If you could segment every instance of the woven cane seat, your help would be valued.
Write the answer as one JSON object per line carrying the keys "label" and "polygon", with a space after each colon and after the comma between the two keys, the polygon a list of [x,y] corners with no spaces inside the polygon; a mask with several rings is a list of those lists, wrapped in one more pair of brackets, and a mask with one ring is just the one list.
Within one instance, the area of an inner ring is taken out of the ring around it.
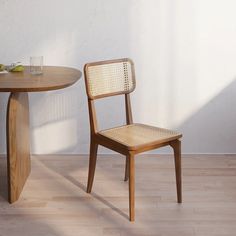
{"label": "woven cane seat", "polygon": [[130,124],[132,125],[127,125],[100,131],[99,134],[123,145],[127,147],[129,149],[135,149],[141,147],[139,146],[148,145],[152,145],[165,143],[179,138],[182,136],[180,133],[170,130],[151,126],[142,124]]}

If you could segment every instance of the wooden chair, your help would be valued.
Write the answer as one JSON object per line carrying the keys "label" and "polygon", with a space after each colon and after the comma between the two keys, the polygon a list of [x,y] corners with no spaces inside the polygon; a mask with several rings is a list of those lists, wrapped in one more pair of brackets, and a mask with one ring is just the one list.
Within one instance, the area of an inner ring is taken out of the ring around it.
{"label": "wooden chair", "polygon": [[[135,162],[135,154],[169,145],[173,148],[175,160],[176,183],[177,189],[177,197],[178,203],[182,203],[181,172],[181,141],[179,140],[182,136],[181,134],[174,131],[142,124],[133,123],[130,98],[130,94],[135,88],[135,75],[133,62],[129,59],[116,59],[118,60],[113,60],[90,63],[86,64],[84,67],[86,90],[88,98],[88,103],[90,122],[91,137],[90,144],[90,154],[87,192],[90,193],[92,188],[96,164],[98,145],[101,145],[126,156],[125,181],[129,180],[129,203],[130,221],[134,221],[135,217],[135,203],[134,199],[135,187],[135,170],[134,166]],[[121,95],[124,94],[125,98],[126,116],[127,125],[122,126],[100,131],[97,125],[96,114],[94,100],[110,96]]]}

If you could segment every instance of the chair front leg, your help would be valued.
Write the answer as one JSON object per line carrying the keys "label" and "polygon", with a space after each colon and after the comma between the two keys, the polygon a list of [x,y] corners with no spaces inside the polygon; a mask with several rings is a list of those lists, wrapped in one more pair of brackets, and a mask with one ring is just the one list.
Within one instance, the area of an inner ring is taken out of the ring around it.
{"label": "chair front leg", "polygon": [[175,141],[171,143],[171,145],[174,151],[175,164],[176,180],[177,195],[177,199],[178,203],[182,203],[182,182],[181,165],[181,141],[179,140],[175,140]]}
{"label": "chair front leg", "polygon": [[129,157],[129,207],[130,217],[130,221],[134,221],[135,219],[135,165],[134,154],[130,154],[128,157]]}
{"label": "chair front leg", "polygon": [[126,156],[126,160],[125,169],[125,176],[124,181],[127,181],[129,178],[129,156]]}
{"label": "chair front leg", "polygon": [[90,152],[89,169],[88,178],[87,189],[87,193],[91,193],[94,177],[96,165],[97,155],[98,144],[91,139],[90,148]]}

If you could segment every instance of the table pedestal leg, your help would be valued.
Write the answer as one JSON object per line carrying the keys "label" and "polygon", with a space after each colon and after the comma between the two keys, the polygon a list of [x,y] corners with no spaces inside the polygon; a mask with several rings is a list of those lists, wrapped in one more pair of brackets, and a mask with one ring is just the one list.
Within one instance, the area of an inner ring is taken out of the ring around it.
{"label": "table pedestal leg", "polygon": [[8,101],[6,130],[7,134],[7,154],[8,176],[8,198],[10,203],[17,201],[20,195],[26,181],[29,175],[31,169],[30,156],[29,128],[29,111],[28,94],[25,92],[14,92],[16,93],[11,93]]}

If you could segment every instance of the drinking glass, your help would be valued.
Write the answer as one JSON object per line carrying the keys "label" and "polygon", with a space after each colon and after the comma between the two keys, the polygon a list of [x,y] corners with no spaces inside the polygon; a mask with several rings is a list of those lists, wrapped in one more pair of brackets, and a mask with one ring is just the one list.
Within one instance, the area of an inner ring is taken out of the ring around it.
{"label": "drinking glass", "polygon": [[30,73],[34,75],[39,75],[43,73],[43,56],[31,56],[30,59]]}

